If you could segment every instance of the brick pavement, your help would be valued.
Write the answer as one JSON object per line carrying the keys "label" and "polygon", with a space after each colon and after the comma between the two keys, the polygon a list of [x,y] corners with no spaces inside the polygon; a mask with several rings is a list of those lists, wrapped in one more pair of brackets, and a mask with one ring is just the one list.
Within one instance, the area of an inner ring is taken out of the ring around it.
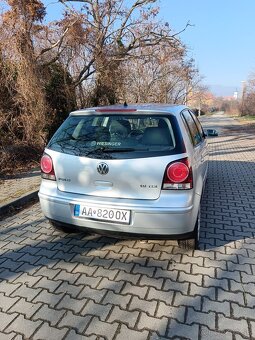
{"label": "brick pavement", "polygon": [[[141,241],[116,239],[92,235],[74,234],[67,235],[52,229],[42,215],[38,204],[2,221],[0,232],[0,339],[102,339],[125,340],[184,339],[221,340],[255,339],[255,227],[254,213],[255,203],[254,189],[255,167],[255,142],[252,136],[242,131],[239,135],[228,134],[212,139],[208,139],[210,146],[210,160],[208,185],[203,196],[201,228],[201,251],[181,251],[173,241]],[[219,124],[224,124],[224,118]]]}

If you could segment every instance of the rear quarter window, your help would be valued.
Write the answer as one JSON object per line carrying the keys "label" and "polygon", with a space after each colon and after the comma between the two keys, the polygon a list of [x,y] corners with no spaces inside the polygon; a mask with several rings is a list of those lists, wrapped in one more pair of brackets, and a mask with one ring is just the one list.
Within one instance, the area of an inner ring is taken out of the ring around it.
{"label": "rear quarter window", "polygon": [[199,120],[196,116],[191,110],[190,113],[193,119],[194,120],[197,127],[201,136],[202,136],[202,139],[206,138],[205,137],[204,131],[201,124]]}
{"label": "rear quarter window", "polygon": [[192,143],[195,146],[202,142],[203,138],[203,136],[199,130],[197,125],[194,119],[192,114],[187,110],[186,110],[182,112],[182,117],[189,136]]}

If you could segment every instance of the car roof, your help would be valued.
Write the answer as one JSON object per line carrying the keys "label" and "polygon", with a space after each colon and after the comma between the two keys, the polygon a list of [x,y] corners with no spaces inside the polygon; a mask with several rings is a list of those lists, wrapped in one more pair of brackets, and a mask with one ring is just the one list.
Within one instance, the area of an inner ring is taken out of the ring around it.
{"label": "car roof", "polygon": [[170,113],[177,116],[180,112],[184,109],[188,107],[184,105],[170,104],[162,104],[150,103],[148,104],[134,104],[128,105],[124,104],[124,105],[119,104],[106,106],[96,107],[87,108],[74,111],[70,113],[71,116],[91,114],[94,113],[100,114],[101,113],[114,114],[118,113],[119,114],[136,114],[137,112],[142,113],[147,113],[149,112],[154,113],[163,112]]}

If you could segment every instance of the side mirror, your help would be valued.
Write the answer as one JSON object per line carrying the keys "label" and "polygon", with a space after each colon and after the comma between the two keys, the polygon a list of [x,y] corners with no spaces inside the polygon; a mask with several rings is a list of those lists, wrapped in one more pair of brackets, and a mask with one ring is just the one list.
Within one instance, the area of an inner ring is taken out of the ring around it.
{"label": "side mirror", "polygon": [[218,134],[217,130],[213,129],[208,129],[205,131],[205,135],[208,136],[214,137],[219,135]]}

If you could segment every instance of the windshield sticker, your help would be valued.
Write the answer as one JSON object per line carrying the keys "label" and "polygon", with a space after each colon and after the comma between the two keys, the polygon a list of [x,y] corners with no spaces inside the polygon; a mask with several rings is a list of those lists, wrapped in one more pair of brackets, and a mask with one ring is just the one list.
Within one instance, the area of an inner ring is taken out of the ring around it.
{"label": "windshield sticker", "polygon": [[116,147],[117,146],[121,146],[121,142],[97,142],[96,145],[101,146],[112,146]]}

